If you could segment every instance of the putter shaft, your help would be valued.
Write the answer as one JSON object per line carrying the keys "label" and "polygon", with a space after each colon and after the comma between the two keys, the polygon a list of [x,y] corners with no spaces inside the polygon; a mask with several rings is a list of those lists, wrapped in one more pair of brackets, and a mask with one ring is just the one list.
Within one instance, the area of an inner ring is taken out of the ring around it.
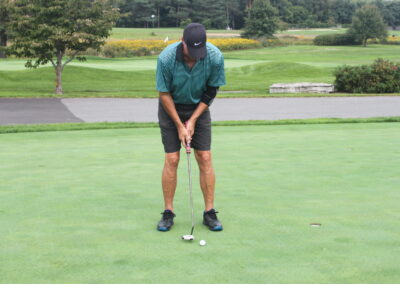
{"label": "putter shaft", "polygon": [[192,191],[192,184],[191,171],[191,167],[190,152],[191,154],[190,144],[188,144],[186,148],[187,157],[188,165],[189,186],[189,196],[190,200],[191,212],[192,226],[190,235],[193,235],[194,227],[194,209]]}

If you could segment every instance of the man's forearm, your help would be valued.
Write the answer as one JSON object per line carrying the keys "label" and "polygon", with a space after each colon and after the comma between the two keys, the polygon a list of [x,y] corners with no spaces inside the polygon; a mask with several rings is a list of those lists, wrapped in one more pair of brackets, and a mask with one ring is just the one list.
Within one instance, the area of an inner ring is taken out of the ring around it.
{"label": "man's forearm", "polygon": [[172,97],[170,93],[166,93],[160,92],[159,94],[161,102],[165,110],[170,117],[173,121],[177,127],[181,126],[183,125],[180,119],[176,110],[175,105],[173,101]]}
{"label": "man's forearm", "polygon": [[201,116],[204,111],[208,109],[208,105],[202,102],[200,102],[196,109],[193,113],[191,117],[189,118],[194,122],[196,122],[199,117]]}

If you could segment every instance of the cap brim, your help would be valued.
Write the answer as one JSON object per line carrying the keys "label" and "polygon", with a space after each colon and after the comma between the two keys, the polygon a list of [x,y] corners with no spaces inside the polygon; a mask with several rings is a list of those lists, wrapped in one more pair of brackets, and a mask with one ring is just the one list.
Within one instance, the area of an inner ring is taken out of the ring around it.
{"label": "cap brim", "polygon": [[207,54],[207,50],[206,46],[202,46],[204,47],[194,48],[189,48],[188,46],[189,55],[197,60],[205,58]]}

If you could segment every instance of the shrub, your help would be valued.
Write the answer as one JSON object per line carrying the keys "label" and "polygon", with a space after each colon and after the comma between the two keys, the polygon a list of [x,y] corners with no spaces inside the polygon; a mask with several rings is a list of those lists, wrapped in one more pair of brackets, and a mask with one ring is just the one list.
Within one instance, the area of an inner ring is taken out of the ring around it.
{"label": "shrub", "polygon": [[280,42],[284,45],[311,45],[313,44],[313,40],[312,37],[300,35],[284,35],[279,37]]}
{"label": "shrub", "polygon": [[335,83],[335,89],[340,92],[361,93],[393,93],[400,92],[400,63],[395,63],[378,58],[372,65],[354,66],[343,66],[336,69],[334,73],[336,78]]}
{"label": "shrub", "polygon": [[184,28],[191,23],[192,23],[192,20],[190,18],[186,18],[186,19],[181,20],[180,25],[181,28]]}
{"label": "shrub", "polygon": [[[98,55],[101,55],[107,57],[126,57],[141,56],[152,55],[160,53],[167,45],[177,41],[164,42],[163,40],[121,40],[119,41],[111,41],[106,43],[106,44]],[[237,50],[244,49],[257,48],[262,47],[261,41],[237,38],[212,38],[207,40],[223,51]]]}
{"label": "shrub", "polygon": [[327,34],[325,35],[320,35],[314,38],[314,44],[317,45],[323,46],[342,45],[356,45],[361,43],[357,42],[355,38],[351,35],[347,34]]}

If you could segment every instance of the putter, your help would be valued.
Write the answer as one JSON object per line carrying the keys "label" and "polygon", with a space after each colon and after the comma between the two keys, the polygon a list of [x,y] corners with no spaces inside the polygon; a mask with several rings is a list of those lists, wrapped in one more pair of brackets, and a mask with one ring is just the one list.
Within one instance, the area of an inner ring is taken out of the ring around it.
{"label": "putter", "polygon": [[186,146],[186,150],[188,165],[189,186],[189,195],[191,210],[191,216],[192,224],[191,231],[189,235],[184,235],[182,236],[182,240],[189,241],[191,241],[195,239],[193,235],[194,227],[194,210],[192,192],[192,188],[191,169],[191,160],[190,162],[191,146],[189,141]]}

